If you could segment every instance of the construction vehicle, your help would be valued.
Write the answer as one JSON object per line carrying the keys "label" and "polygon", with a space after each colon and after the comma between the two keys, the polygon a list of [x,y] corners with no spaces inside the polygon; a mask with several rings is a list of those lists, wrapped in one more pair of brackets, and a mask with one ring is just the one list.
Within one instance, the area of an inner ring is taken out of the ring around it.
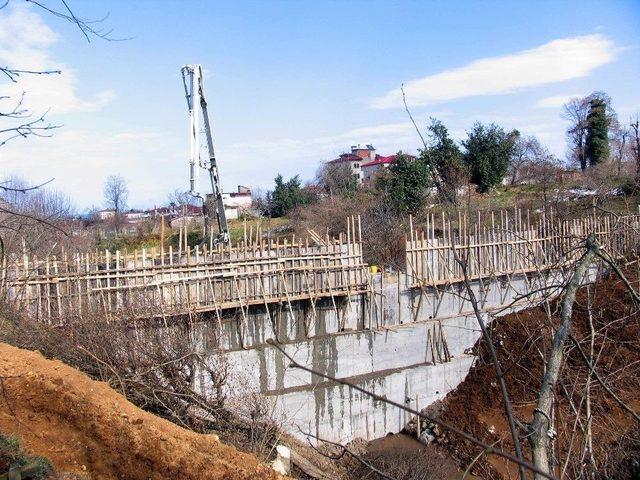
{"label": "construction vehicle", "polygon": [[[181,68],[190,121],[190,149],[189,166],[190,170],[189,193],[202,201],[203,212],[205,224],[205,238],[210,235],[212,214],[215,213],[218,229],[218,235],[209,240],[211,245],[225,244],[229,243],[229,234],[218,170],[214,150],[210,123],[204,91],[201,64],[190,64]],[[212,193],[204,195],[200,192],[200,169],[208,170],[210,179]],[[206,138],[207,155],[201,155],[203,148],[201,141],[201,116],[203,121],[203,125]]]}

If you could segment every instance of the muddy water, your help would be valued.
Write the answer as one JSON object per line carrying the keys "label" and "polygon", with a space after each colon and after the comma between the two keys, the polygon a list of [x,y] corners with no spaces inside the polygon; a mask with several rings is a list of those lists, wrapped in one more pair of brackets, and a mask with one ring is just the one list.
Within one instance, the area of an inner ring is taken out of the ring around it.
{"label": "muddy water", "polygon": [[419,442],[415,437],[402,433],[390,434],[384,437],[372,441],[368,443],[368,453],[375,455],[383,453],[403,452],[406,453],[427,452],[429,447]]}
{"label": "muddy water", "polygon": [[[396,479],[422,478],[444,480],[459,480],[464,472],[458,466],[455,460],[450,457],[441,449],[433,445],[425,445],[421,443],[413,436],[403,433],[390,434],[382,438],[371,441],[367,444],[367,458],[372,459],[383,459],[380,466],[388,473],[393,473]],[[472,480],[480,480],[478,476],[469,475],[465,478]],[[407,462],[413,464],[414,468],[398,465]]]}

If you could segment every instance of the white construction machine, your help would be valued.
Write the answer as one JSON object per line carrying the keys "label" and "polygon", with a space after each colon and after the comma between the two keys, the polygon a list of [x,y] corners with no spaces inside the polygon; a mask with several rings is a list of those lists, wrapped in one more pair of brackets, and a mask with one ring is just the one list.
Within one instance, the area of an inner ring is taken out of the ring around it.
{"label": "white construction machine", "polygon": [[[181,70],[188,107],[190,122],[190,155],[189,159],[190,173],[190,188],[189,193],[202,201],[206,236],[209,235],[211,223],[212,213],[215,212],[219,233],[211,241],[211,245],[225,244],[229,242],[229,235],[218,171],[214,150],[210,124],[203,84],[201,64],[184,65]],[[204,195],[200,192],[200,169],[208,170],[210,178],[212,193]],[[206,146],[207,154],[201,156],[202,146],[200,137],[201,133],[201,116],[203,121],[206,138]]]}

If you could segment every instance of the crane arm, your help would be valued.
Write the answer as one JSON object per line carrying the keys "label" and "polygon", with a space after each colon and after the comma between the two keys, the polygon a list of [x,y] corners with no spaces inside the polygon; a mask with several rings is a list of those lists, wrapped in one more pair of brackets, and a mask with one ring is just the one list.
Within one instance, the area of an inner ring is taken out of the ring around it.
{"label": "crane arm", "polygon": [[[212,243],[216,244],[221,243],[227,244],[229,240],[228,226],[224,206],[219,174],[216,161],[210,123],[202,78],[202,70],[199,64],[185,65],[181,69],[189,113],[190,121],[190,155],[189,159],[190,177],[190,194],[202,200],[206,231],[208,232],[211,216],[210,207],[214,210],[218,226],[219,233]],[[201,168],[209,172],[213,201],[211,207],[205,196],[201,195],[199,174]],[[200,158],[200,112],[203,120],[208,157],[205,161]]]}

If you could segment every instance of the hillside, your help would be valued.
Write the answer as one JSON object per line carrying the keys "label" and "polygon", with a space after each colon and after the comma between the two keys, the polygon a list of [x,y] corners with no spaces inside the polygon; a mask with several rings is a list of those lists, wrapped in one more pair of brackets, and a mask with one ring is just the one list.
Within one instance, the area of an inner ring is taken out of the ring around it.
{"label": "hillside", "polygon": [[3,392],[0,401],[0,433],[6,435],[17,434],[27,453],[49,458],[58,471],[84,474],[93,479],[243,479],[270,479],[283,478],[258,462],[256,458],[219,442],[215,436],[194,433],[139,409],[104,383],[94,381],[82,373],[58,361],[47,360],[39,353],[20,349],[0,343],[0,374]]}
{"label": "hillside", "polygon": [[[637,394],[640,383],[640,364],[637,357],[640,344],[640,314],[623,283],[613,275],[578,291],[574,309],[572,333],[585,352],[589,352],[590,334],[590,319],[593,323],[596,370],[622,401],[636,412],[640,411],[640,399]],[[524,424],[531,419],[543,373],[542,353],[549,344],[549,324],[543,306],[497,318],[491,328],[499,359],[506,373],[505,377],[517,419]],[[497,442],[505,450],[514,451],[493,366],[482,339],[474,348],[480,359],[462,384],[445,399],[441,418],[489,443]],[[592,378],[590,396],[593,419],[593,447],[596,469],[592,478],[636,479],[640,473],[640,437],[636,420]],[[555,428],[558,434],[555,454],[569,478],[580,478],[580,468],[588,468],[588,456],[584,450],[585,410],[587,369],[576,347],[569,342],[566,350],[567,362],[562,371],[557,392],[558,407]],[[476,461],[472,472],[484,478],[517,478],[517,471],[514,465],[494,456],[483,456]],[[464,467],[478,455],[477,449],[453,436],[445,434],[437,440]],[[638,284],[637,266],[632,266],[625,271],[633,286]],[[522,439],[523,449],[528,456],[529,444]],[[575,409],[580,412],[580,421],[575,423]],[[590,317],[588,304],[592,305]]]}

